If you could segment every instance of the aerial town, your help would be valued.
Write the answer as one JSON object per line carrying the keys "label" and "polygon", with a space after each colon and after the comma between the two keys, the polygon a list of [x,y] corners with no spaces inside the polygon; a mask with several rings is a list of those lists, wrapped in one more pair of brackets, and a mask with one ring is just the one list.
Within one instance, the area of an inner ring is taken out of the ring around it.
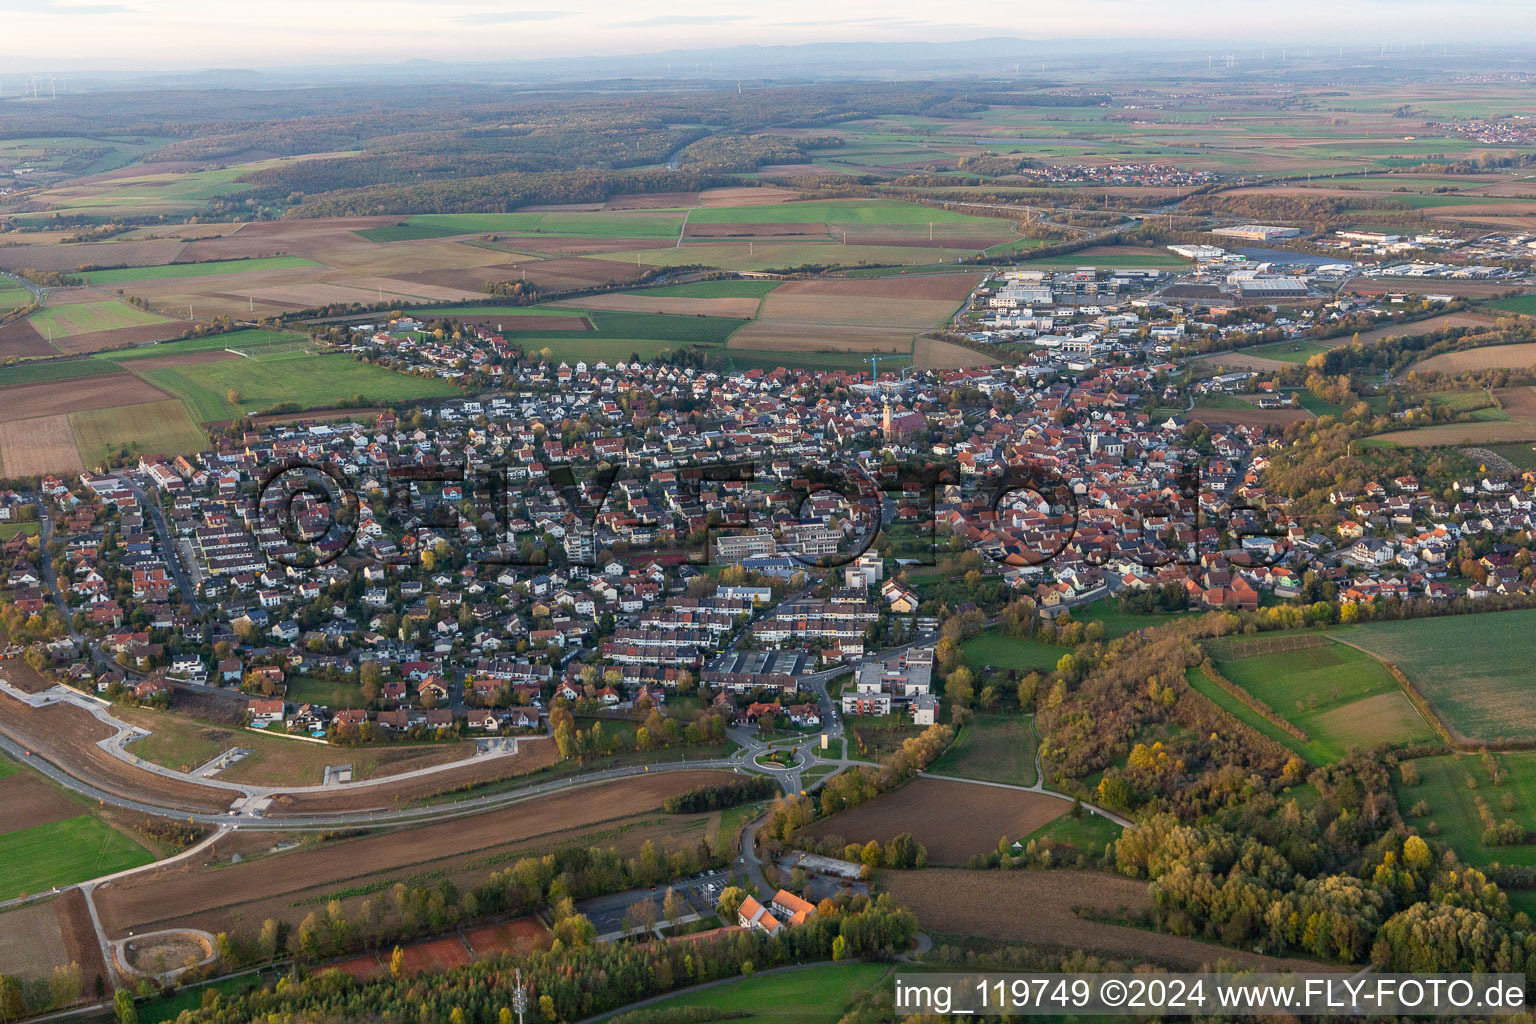
{"label": "aerial town", "polygon": [[[1134,48],[1137,71],[1109,64],[1099,42],[1042,64],[1021,39],[858,44],[834,74],[816,40],[700,50],[683,13],[594,58],[559,11],[521,27],[564,57],[508,59],[502,15],[464,14],[453,60],[415,61],[393,9],[379,11],[381,47],[329,67],[195,72],[206,58],[252,63],[234,43],[140,70],[0,74],[0,1019],[163,1024],[370,1020],[396,1024],[697,1024],[737,1018],[844,1024],[1015,1016],[1227,1019],[1235,997],[1295,1018],[1414,1016],[1406,986],[1439,977],[1478,994],[1432,1012],[1463,1021],[1520,1012],[1536,965],[1536,564],[1536,88],[1520,46]],[[1157,989],[1150,1003],[1121,1004],[1115,985]],[[23,12],[39,35],[64,31],[53,13]],[[213,12],[233,32],[262,33],[246,14]],[[125,32],[163,16],[119,11]]]}

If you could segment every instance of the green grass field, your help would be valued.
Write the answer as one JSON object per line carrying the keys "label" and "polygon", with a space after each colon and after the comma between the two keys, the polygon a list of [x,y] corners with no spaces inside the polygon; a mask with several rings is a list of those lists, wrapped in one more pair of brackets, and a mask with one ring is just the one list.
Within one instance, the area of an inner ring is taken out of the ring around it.
{"label": "green grass field", "polygon": [[150,325],[167,322],[166,318],[139,309],[122,302],[109,300],[43,308],[31,316],[30,321],[39,334],[56,338],[123,328]]}
{"label": "green grass field", "polygon": [[92,357],[97,360],[124,363],[143,358],[159,358],[194,352],[217,351],[229,348],[250,351],[266,346],[286,346],[305,339],[307,335],[291,332],[260,329],[249,329],[197,338],[191,338],[99,353]]}
{"label": "green grass field", "polygon": [[976,249],[850,243],[846,245],[831,241],[793,242],[713,242],[693,241],[678,247],[636,250],[604,254],[603,259],[654,266],[677,266],[698,264],[730,271],[759,271],[813,265],[856,268],[862,265],[925,265],[976,256]]}
{"label": "green grass field", "polygon": [[125,268],[87,272],[81,275],[92,285],[108,285],[145,280],[214,276],[266,270],[309,267],[321,265],[310,260],[297,257],[265,257],[259,258]]}
{"label": "green grass field", "polygon": [[1352,748],[1391,743],[1433,742],[1437,738],[1383,665],[1369,654],[1341,644],[1326,641],[1316,646],[1244,656],[1244,644],[1238,640],[1207,645],[1221,673],[1311,736],[1312,754],[1334,761]]}
{"label": "green grass field", "polygon": [[722,1020],[741,1013],[762,1024],[836,1024],[858,993],[881,982],[891,968],[887,965],[872,963],[835,963],[747,978],[695,992],[679,995],[651,1005],[645,1009],[662,1021],[666,1012],[695,1007],[706,1007],[722,1012]]}
{"label": "green grass field", "polygon": [[[12,522],[0,524],[0,541],[7,541],[19,534],[24,534],[30,536],[37,536],[40,532],[40,524],[36,522]],[[6,773],[0,769],[0,779],[4,778]]]}
{"label": "green grass field", "polygon": [[8,280],[0,279],[0,312],[6,311],[24,306],[32,300],[32,293],[19,285],[11,285]]}
{"label": "green grass field", "polygon": [[359,685],[355,683],[334,682],[306,676],[289,676],[286,681],[288,690],[286,698],[289,702],[323,704],[333,709],[364,707],[366,703],[362,698]]}
{"label": "green grass field", "polygon": [[1356,644],[1400,668],[1444,719],[1465,736],[1488,740],[1507,737],[1536,738],[1536,707],[1529,701],[1536,679],[1536,608],[1514,611],[1366,624],[1340,628],[1331,634]]}
{"label": "green grass field", "polygon": [[931,223],[963,223],[1007,226],[1008,221],[997,218],[981,217],[894,200],[823,200],[790,202],[768,205],[706,208],[692,210],[688,223],[712,224],[755,223],[820,223],[882,225],[915,225]]}
{"label": "green grass field", "polygon": [[41,360],[21,362],[0,368],[0,387],[70,379],[115,373],[120,369],[108,363],[91,358],[72,358],[74,359]]}
{"label": "green grass field", "polygon": [[1019,714],[999,714],[977,713],[973,723],[962,728],[954,742],[929,769],[931,773],[1026,786],[1033,785],[1037,779],[1034,757],[1037,740],[1031,716]]}
{"label": "green grass field", "polygon": [[[217,362],[158,368],[144,371],[142,377],[186,402],[193,419],[199,422],[226,420],[248,413],[258,413],[282,403],[294,403],[304,409],[324,408],[362,396],[369,403],[380,404],[457,395],[459,389],[445,381],[396,373],[338,353],[263,360],[238,358]],[[232,404],[227,397],[232,388],[239,393],[239,403]]]}
{"label": "green grass field", "polygon": [[[1528,830],[1536,830],[1536,752],[1512,752],[1492,755],[1507,777],[1502,785],[1494,786],[1479,755],[1451,755],[1414,760],[1422,780],[1415,787],[1402,784],[1400,773],[1393,772],[1394,789],[1403,818],[1421,832],[1432,832],[1431,823],[1464,863],[1480,866],[1495,862],[1506,864],[1536,865],[1536,841],[1513,845],[1488,846],[1483,842],[1484,824],[1476,801],[1480,796],[1497,822],[1511,819]],[[1424,814],[1411,813],[1420,801],[1427,805]]]}
{"label": "green grass field", "polygon": [[1325,353],[1329,350],[1328,346],[1312,341],[1298,339],[1270,343],[1240,350],[1243,354],[1295,363],[1304,363],[1314,355]]}
{"label": "green grass field", "polygon": [[1085,812],[1080,818],[1065,814],[1020,840],[1026,847],[1029,841],[1048,842],[1055,846],[1066,846],[1085,853],[1102,854],[1106,844],[1118,838],[1122,829],[1109,819]]}
{"label": "green grass field", "polygon": [[682,211],[629,211],[631,212],[547,213],[424,214],[410,217],[404,223],[406,227],[439,229],[450,234],[493,233],[524,235],[547,235],[559,237],[634,238],[675,237],[683,227],[684,215]]}
{"label": "green grass field", "polygon": [[0,835],[0,899],[8,899],[86,880],[150,863],[155,859],[149,850],[90,814],[60,821],[37,825]]}
{"label": "green grass field", "polygon": [[1048,672],[1053,671],[1060,658],[1069,652],[1070,648],[1043,643],[1030,639],[1019,639],[1006,636],[994,628],[979,633],[964,642],[962,649],[967,665],[979,673],[982,683],[986,681],[982,670],[989,666],[996,668]]}
{"label": "green grass field", "polygon": [[1488,304],[1491,309],[1520,314],[1536,316],[1536,293],[1505,298],[1496,300]]}
{"label": "green grass field", "polygon": [[171,399],[164,401],[76,412],[70,415],[70,422],[84,466],[105,465],[110,456],[125,449],[142,454],[193,454],[209,446],[207,433],[191,419],[183,402]]}
{"label": "green grass field", "polygon": [[401,223],[396,225],[358,230],[354,233],[376,243],[388,243],[448,237],[464,234],[463,230],[453,227],[435,227],[423,224],[416,225]]}

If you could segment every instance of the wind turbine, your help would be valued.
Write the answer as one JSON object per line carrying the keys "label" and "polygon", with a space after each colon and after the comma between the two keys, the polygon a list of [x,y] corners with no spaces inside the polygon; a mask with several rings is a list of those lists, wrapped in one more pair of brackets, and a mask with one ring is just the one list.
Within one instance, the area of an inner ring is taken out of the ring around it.
{"label": "wind turbine", "polygon": [[51,73],[47,75],[50,85],[50,99],[56,99],[57,95],[54,77]]}

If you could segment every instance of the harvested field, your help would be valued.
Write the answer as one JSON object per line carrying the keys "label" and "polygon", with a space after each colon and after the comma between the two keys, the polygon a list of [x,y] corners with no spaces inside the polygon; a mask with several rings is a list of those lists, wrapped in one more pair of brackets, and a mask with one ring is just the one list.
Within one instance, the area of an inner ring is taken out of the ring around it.
{"label": "harvested field", "polygon": [[1345,293],[1363,295],[1379,295],[1399,292],[1449,294],[1467,298],[1489,298],[1509,293],[1512,289],[1508,282],[1466,281],[1442,279],[1372,277],[1368,278],[1353,278],[1342,288]]}
{"label": "harvested field", "polygon": [[699,205],[701,193],[695,192],[672,192],[638,193],[615,196],[599,207],[609,211],[625,210],[664,209],[684,208]]}
{"label": "harvested field", "polygon": [[[958,300],[913,298],[900,298],[878,293],[870,294],[828,293],[808,291],[796,286],[802,284],[819,284],[823,282],[790,282],[764,297],[761,313],[763,320],[790,323],[893,327],[905,327],[917,330],[927,330],[943,325],[953,313]],[[901,282],[903,279],[870,279],[871,283]]]}
{"label": "harvested field", "polygon": [[70,889],[52,902],[68,962],[79,963],[88,990],[97,976],[108,977],[96,931],[90,917],[84,894],[78,889]]}
{"label": "harvested field", "polygon": [[698,206],[705,208],[771,205],[797,199],[800,194],[793,190],[774,187],[749,187],[744,186],[707,189],[699,193]]}
{"label": "harvested field", "polygon": [[650,270],[650,266],[597,258],[572,257],[542,260],[526,265],[527,278],[546,291],[611,283],[621,283],[631,281]]}
{"label": "harvested field", "polygon": [[251,222],[226,236],[193,241],[187,244],[181,261],[199,262],[214,260],[289,255],[309,256],[316,252],[352,249],[378,249],[377,245],[355,234],[357,230],[389,226],[398,221],[399,217],[370,217],[312,219]]}
{"label": "harvested field", "polygon": [[0,409],[0,422],[31,419],[64,414],[85,409],[93,409],[160,401],[172,397],[132,374],[118,373],[63,380],[10,386],[0,390],[4,400]]}
{"label": "harvested field", "polygon": [[965,346],[933,338],[920,337],[914,342],[913,363],[915,369],[963,369],[972,367],[997,365],[1001,360]]}
{"label": "harvested field", "polygon": [[62,351],[74,354],[91,353],[177,338],[193,326],[190,320],[168,320],[161,323],[85,333],[55,339],[55,346]]}
{"label": "harvested field", "polygon": [[[680,315],[703,315],[749,319],[756,314],[760,299],[751,297],[721,298],[661,297],[629,293],[590,296],[556,302],[551,305],[581,308]],[[524,320],[548,318],[519,318],[518,329],[552,329],[541,327],[525,326]]]}
{"label": "harvested field", "polygon": [[36,709],[0,693],[0,732],[52,763],[68,770],[70,774],[100,789],[129,799],[145,799],[198,811],[219,812],[227,809],[234,796],[229,790],[218,790],[136,769],[96,746],[96,742],[113,734],[112,730],[82,709],[66,703]]}
{"label": "harvested field", "polygon": [[1312,414],[1304,409],[1276,409],[1264,410],[1256,408],[1248,410],[1198,408],[1198,406],[1185,414],[1188,418],[1206,423],[1223,423],[1253,426],[1281,426],[1297,421],[1311,418]]}
{"label": "harvested field", "polygon": [[0,465],[7,476],[16,477],[57,473],[78,473],[84,469],[67,413],[57,413],[23,420],[0,420]]}
{"label": "harvested field", "polygon": [[730,337],[727,347],[732,350],[806,352],[885,352],[906,354],[911,351],[915,330],[911,328],[889,327],[864,327],[808,323],[770,322],[760,319],[747,324]]}
{"label": "harvested field", "polygon": [[1395,431],[1376,435],[1370,440],[1412,447],[1479,445],[1491,443],[1530,441],[1536,440],[1536,422],[1474,422],[1434,425],[1411,430]]}
{"label": "harvested field", "polygon": [[924,930],[1043,945],[1142,961],[1147,958],[1193,968],[1223,960],[1258,970],[1326,970],[1323,965],[1292,959],[1275,958],[1189,939],[1085,919],[1078,908],[1108,917],[1121,910],[1142,911],[1152,908],[1145,882],[1114,875],[1067,870],[1007,872],[932,868],[916,871],[887,871],[882,876],[884,888],[915,913]]}
{"label": "harvested field", "polygon": [[1069,803],[1049,796],[992,786],[928,778],[920,778],[847,811],[817,822],[806,832],[820,840],[832,835],[849,842],[888,841],[900,833],[909,832],[927,848],[930,863],[959,865],[972,856],[995,850],[1002,835],[1014,839],[1025,837],[1067,812]]}
{"label": "harvested field", "polygon": [[[1369,345],[1389,337],[1414,337],[1456,327],[1491,328],[1497,318],[1487,313],[1471,311],[1460,311],[1421,320],[1391,325],[1360,333],[1360,343]],[[1346,335],[1323,342],[1330,348],[1352,343],[1352,336]]]}
{"label": "harvested field", "polygon": [[56,354],[43,335],[39,334],[28,320],[16,320],[0,328],[0,358],[11,357],[49,356]]}
{"label": "harvested field", "polygon": [[276,856],[211,868],[202,857],[151,869],[98,890],[96,901],[107,932],[114,936],[152,927],[201,927],[212,931],[256,928],[269,915],[299,921],[311,908],[307,900],[324,898],[371,881],[407,878],[429,864],[438,869],[453,862],[488,866],[487,855],[500,848],[535,837],[618,819],[659,806],[667,796],[730,778],[729,773],[702,771],[651,774],[535,799],[497,811],[408,829],[314,845]]}
{"label": "harvested field", "polygon": [[5,808],[5,815],[0,821],[0,834],[78,816],[82,809],[54,786],[35,774],[23,772],[0,781],[0,802]]}
{"label": "harvested field", "polygon": [[70,272],[84,266],[145,266],[169,264],[177,259],[187,244],[178,238],[61,245],[27,245],[0,247],[0,269],[17,270],[30,268],[39,270]]}
{"label": "harvested field", "polygon": [[776,295],[814,294],[886,299],[895,298],[942,300],[957,306],[982,281],[982,276],[974,273],[956,273],[952,274],[933,274],[878,278],[834,278],[803,282],[789,282],[774,291]]}
{"label": "harvested field", "polygon": [[569,255],[598,254],[649,249],[667,249],[675,247],[675,239],[661,238],[592,238],[549,236],[531,236],[494,234],[492,246],[498,250],[536,260],[546,258],[551,255]]}
{"label": "harvested field", "polygon": [[1493,394],[1499,405],[1515,420],[1536,420],[1536,387],[1528,386],[1519,386],[1497,389]]}
{"label": "harvested field", "polygon": [[21,657],[7,659],[3,660],[3,677],[13,686],[26,693],[32,694],[44,692],[56,684],[45,679]]}
{"label": "harvested field", "polygon": [[55,966],[67,966],[71,958],[60,924],[58,907],[63,897],[34,903],[0,914],[0,958],[0,976],[41,978],[49,975]]}
{"label": "harvested field", "polygon": [[1519,369],[1536,365],[1536,342],[1488,346],[1439,354],[1414,364],[1410,369],[1422,373],[1439,372],[1453,375],[1466,372],[1490,369]]}
{"label": "harvested field", "polygon": [[1240,351],[1227,351],[1198,357],[1198,362],[1204,363],[1217,369],[1254,369],[1264,371],[1293,369],[1297,364],[1276,359],[1255,355]]}

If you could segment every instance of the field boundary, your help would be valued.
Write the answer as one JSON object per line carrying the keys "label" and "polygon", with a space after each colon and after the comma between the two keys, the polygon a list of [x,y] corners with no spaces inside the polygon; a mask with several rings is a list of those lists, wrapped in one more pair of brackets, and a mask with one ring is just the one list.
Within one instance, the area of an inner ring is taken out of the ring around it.
{"label": "field boundary", "polygon": [[1398,683],[1402,690],[1428,724],[1453,751],[1460,753],[1487,751],[1507,751],[1536,749],[1536,740],[1526,739],[1476,740],[1466,736],[1441,717],[1431,701],[1421,693],[1409,677],[1398,666],[1364,647],[1342,638],[1334,637],[1335,641],[1358,650],[1381,663]]}
{"label": "field boundary", "polygon": [[1305,743],[1310,742],[1310,736],[1303,729],[1281,716],[1261,700],[1239,685],[1232,681],[1219,671],[1208,656],[1198,668],[1208,680],[1238,700],[1255,713],[1299,741]]}

